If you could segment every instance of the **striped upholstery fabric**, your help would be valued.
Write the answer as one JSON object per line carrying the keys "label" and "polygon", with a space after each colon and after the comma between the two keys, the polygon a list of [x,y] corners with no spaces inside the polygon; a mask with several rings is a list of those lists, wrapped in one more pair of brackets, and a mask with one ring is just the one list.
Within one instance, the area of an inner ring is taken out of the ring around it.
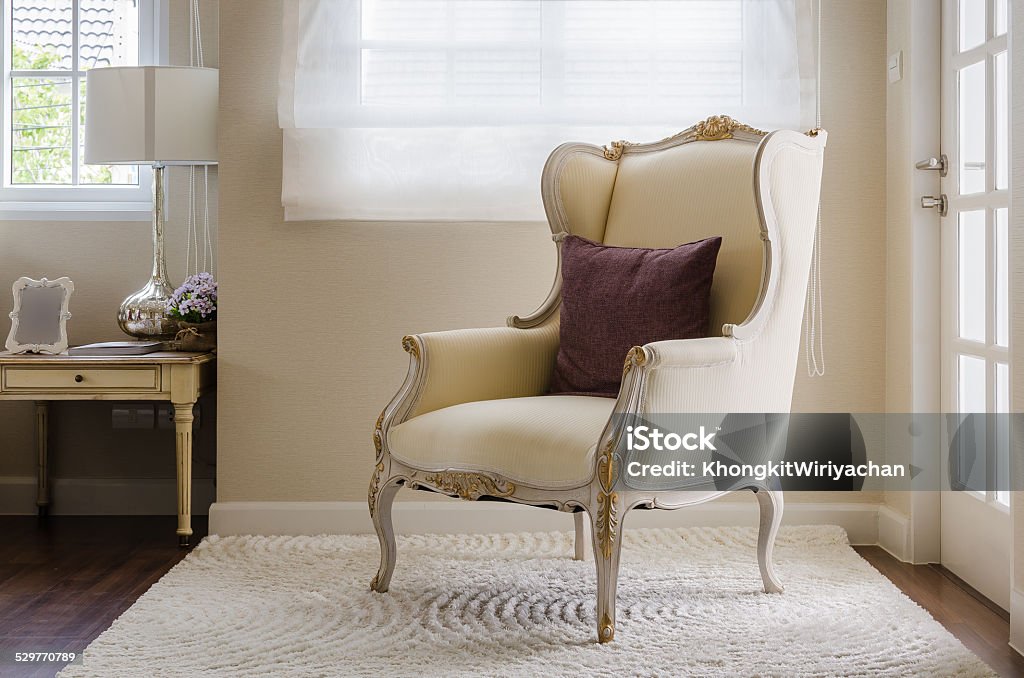
{"label": "striped upholstery fabric", "polygon": [[553,370],[558,347],[558,329],[557,318],[544,325],[529,329],[502,327],[458,330],[418,334],[423,344],[427,378],[425,386],[416,399],[409,416],[416,416],[463,402],[540,395],[546,392]]}
{"label": "striped upholstery fabric", "polygon": [[722,236],[722,246],[717,259],[712,290],[710,334],[720,336],[723,323],[742,323],[755,305],[762,275],[763,248],[753,189],[752,173],[756,144],[735,140],[691,143],[658,152],[624,154],[620,161],[603,240],[606,245],[653,248],[665,248],[716,236]]}
{"label": "striped upholstery fabric", "polygon": [[392,428],[388,435],[389,450],[395,458],[418,468],[440,470],[451,468],[498,473],[514,482],[521,482],[544,488],[559,489],[586,485],[595,471],[594,455],[599,436],[616,402],[610,398],[575,396],[539,396],[470,402],[449,407],[418,416]]}

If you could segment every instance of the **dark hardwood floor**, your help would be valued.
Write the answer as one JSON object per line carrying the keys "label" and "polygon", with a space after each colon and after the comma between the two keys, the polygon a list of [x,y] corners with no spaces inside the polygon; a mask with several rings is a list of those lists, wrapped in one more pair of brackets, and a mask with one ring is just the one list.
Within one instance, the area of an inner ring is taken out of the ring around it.
{"label": "dark hardwood floor", "polygon": [[[174,517],[52,517],[45,521],[30,517],[0,516],[0,611],[0,649],[62,650],[80,652],[154,583],[189,552],[177,546]],[[1024,676],[1024,659],[1007,645],[1009,627],[1006,613],[987,602],[941,567],[902,564],[878,547],[855,547],[858,553],[931,614],[1002,676]],[[60,665],[24,667],[0,663],[0,676],[16,678],[54,676]],[[194,545],[207,533],[206,518],[194,518]]]}
{"label": "dark hardwood floor", "polygon": [[1024,676],[1024,658],[1008,645],[1009,631],[1009,617],[1005,612],[976,592],[943,567],[936,565],[913,565],[900,562],[878,546],[856,546],[856,551],[912,599],[925,609],[968,648],[979,656],[1002,676]]}
{"label": "dark hardwood floor", "polygon": [[[156,581],[187,554],[189,549],[179,548],[175,534],[176,520],[175,516],[133,517],[78,517],[54,516],[42,521],[34,517],[0,516],[0,650],[55,650],[79,653]],[[11,665],[5,656],[0,667],[0,677],[52,677],[62,666],[53,664],[34,667]],[[193,517],[193,545],[208,533],[206,517]]]}

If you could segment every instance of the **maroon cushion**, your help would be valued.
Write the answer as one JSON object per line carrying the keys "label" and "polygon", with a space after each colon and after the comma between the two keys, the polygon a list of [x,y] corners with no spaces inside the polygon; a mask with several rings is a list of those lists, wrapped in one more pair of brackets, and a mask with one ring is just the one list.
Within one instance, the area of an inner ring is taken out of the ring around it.
{"label": "maroon cushion", "polygon": [[631,347],[661,340],[696,338],[708,336],[710,313],[710,293],[715,266],[722,239],[715,237],[669,249],[651,249],[608,246],[572,234],[562,241],[562,296],[560,316],[560,344],[550,393],[607,396],[617,396],[625,357]]}

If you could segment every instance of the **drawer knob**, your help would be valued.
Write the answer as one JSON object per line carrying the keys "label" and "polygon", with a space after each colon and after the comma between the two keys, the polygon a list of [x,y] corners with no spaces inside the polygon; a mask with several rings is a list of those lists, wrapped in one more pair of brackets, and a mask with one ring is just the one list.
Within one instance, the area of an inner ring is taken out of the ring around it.
{"label": "drawer knob", "polygon": [[74,379],[76,383],[80,383],[84,381],[84,377],[80,374],[76,374]]}

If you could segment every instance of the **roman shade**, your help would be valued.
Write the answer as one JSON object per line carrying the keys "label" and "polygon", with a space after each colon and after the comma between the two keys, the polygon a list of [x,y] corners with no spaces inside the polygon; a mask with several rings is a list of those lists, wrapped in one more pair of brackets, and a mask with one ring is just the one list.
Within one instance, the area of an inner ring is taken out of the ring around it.
{"label": "roman shade", "polygon": [[713,109],[765,129],[814,127],[815,24],[812,0],[285,0],[278,118],[284,133],[282,200],[287,220],[330,219],[373,220],[540,220],[545,216],[536,188],[549,149],[566,139],[601,144],[613,135],[658,139],[678,130],[679,121],[694,119]]}

